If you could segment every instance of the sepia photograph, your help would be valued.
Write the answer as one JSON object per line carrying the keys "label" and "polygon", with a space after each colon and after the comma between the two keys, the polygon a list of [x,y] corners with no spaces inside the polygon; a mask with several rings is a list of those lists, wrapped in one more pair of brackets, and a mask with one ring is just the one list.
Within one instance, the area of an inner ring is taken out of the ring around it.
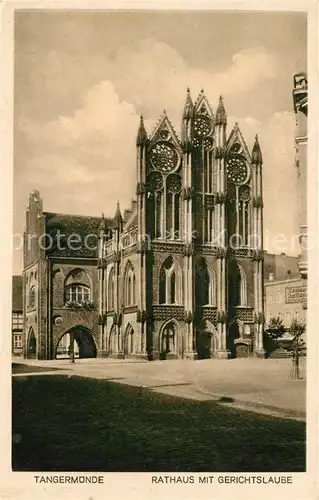
{"label": "sepia photograph", "polygon": [[197,10],[89,10],[21,9],[14,12],[13,251],[11,341],[12,391],[12,472],[32,472],[38,483],[66,482],[99,482],[99,473],[149,472],[153,483],[209,483],[209,477],[228,483],[224,476],[206,474],[231,473],[230,484],[290,483],[291,473],[306,472],[307,309],[308,249],[307,185],[308,127],[307,11]]}

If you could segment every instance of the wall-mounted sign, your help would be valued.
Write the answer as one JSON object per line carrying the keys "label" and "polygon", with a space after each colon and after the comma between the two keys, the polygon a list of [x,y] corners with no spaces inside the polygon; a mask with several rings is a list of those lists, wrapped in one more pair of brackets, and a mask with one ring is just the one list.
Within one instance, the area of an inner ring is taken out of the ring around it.
{"label": "wall-mounted sign", "polygon": [[286,303],[305,303],[307,299],[307,287],[305,286],[300,286],[296,287],[287,287],[286,290]]}

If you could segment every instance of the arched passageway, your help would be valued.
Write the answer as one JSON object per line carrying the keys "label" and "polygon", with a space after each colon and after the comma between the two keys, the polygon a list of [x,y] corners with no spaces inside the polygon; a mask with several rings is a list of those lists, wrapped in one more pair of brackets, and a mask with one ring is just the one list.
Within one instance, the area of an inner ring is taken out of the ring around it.
{"label": "arched passageway", "polygon": [[93,336],[90,330],[81,326],[79,326],[71,329],[62,336],[58,344],[56,351],[56,359],[66,359],[70,357],[71,348],[71,344],[72,336],[74,339],[74,358],[93,358],[97,356],[97,352]]}

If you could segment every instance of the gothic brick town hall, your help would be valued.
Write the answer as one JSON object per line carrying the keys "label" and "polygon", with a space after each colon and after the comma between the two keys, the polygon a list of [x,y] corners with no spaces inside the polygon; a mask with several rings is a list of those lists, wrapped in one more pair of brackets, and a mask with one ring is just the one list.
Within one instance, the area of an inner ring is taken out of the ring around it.
{"label": "gothic brick town hall", "polygon": [[[257,136],[250,150],[237,123],[231,131],[227,133],[227,117],[222,97],[214,113],[203,91],[194,102],[188,89],[182,116],[180,138],[176,133],[166,113],[161,116],[152,134],[148,135],[141,116],[136,140],[137,158],[136,194],[129,209],[122,211],[118,205],[113,218],[68,215],[43,211],[43,202],[38,191],[31,192],[27,209],[24,248],[23,293],[24,356],[28,358],[49,359],[68,357],[101,357],[159,359],[229,358],[263,354],[264,307],[263,302],[263,242],[262,155]],[[43,235],[49,244],[43,245]]]}

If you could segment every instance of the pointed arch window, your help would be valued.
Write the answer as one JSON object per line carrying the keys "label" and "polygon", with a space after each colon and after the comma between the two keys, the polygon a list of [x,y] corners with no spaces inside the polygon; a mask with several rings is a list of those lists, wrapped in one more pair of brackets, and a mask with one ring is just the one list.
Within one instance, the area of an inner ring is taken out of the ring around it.
{"label": "pointed arch window", "polygon": [[232,265],[230,269],[229,284],[229,291],[230,295],[229,296],[230,306],[236,307],[237,306],[247,306],[247,279],[246,274],[244,270],[241,266],[236,263]]}
{"label": "pointed arch window", "polygon": [[169,293],[170,297],[170,303],[174,304],[175,302],[176,284],[176,277],[175,270],[173,270],[170,276],[170,288]]}
{"label": "pointed arch window", "polygon": [[245,185],[238,188],[238,199],[239,225],[239,233],[241,242],[239,243],[243,246],[247,246],[249,244],[250,234],[250,190],[249,186]]}
{"label": "pointed arch window", "polygon": [[132,301],[132,295],[131,297],[132,287],[132,281],[131,276],[128,276],[127,287],[127,304],[125,305],[131,305]]}
{"label": "pointed arch window", "polygon": [[114,268],[112,268],[109,273],[108,282],[108,295],[107,293],[108,300],[107,309],[109,310],[113,310],[114,308],[114,304],[115,284],[115,275]]}
{"label": "pointed arch window", "polygon": [[159,295],[159,303],[164,304],[177,304],[177,285],[175,264],[170,256],[164,263],[161,268],[160,272]]}
{"label": "pointed arch window", "polygon": [[155,231],[155,238],[160,238],[162,235],[162,192],[158,191],[155,194],[155,219],[154,223]]}
{"label": "pointed arch window", "polygon": [[30,291],[29,289],[28,304],[28,310],[31,310],[35,308],[35,286],[31,286]]}
{"label": "pointed arch window", "polygon": [[172,174],[167,178],[166,187],[166,234],[168,239],[179,239],[180,235],[180,203],[181,181],[180,175],[176,174]]}
{"label": "pointed arch window", "polygon": [[153,238],[158,238],[162,237],[163,229],[163,189],[164,183],[162,173],[155,171],[148,174],[146,185],[148,193],[147,199],[148,199],[147,206],[148,204],[148,229]]}
{"label": "pointed arch window", "polygon": [[196,291],[196,299],[197,305],[201,306],[208,305],[215,305],[216,298],[215,287],[215,281],[213,278],[213,274],[208,267],[206,262],[204,259],[200,259],[196,266],[196,281],[195,285]]}
{"label": "pointed arch window", "polygon": [[124,302],[125,306],[131,306],[136,304],[136,280],[135,276],[134,269],[131,263],[129,262],[127,266],[125,275],[124,280]]}
{"label": "pointed arch window", "polygon": [[132,303],[135,304],[136,304],[136,279],[135,274],[133,274],[132,287]]}

